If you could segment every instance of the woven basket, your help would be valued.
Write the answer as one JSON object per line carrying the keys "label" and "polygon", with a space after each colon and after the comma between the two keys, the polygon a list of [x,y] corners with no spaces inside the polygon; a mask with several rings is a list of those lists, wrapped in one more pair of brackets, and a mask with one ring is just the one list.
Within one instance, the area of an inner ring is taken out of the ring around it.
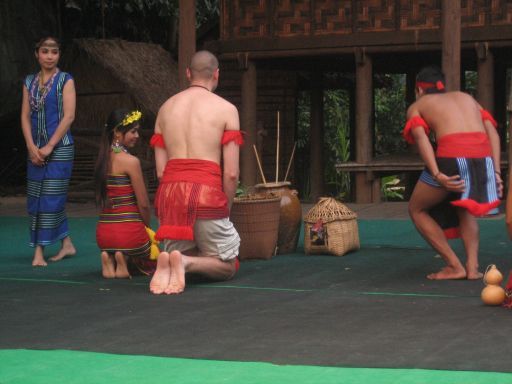
{"label": "woven basket", "polygon": [[275,254],[278,236],[281,197],[273,194],[266,194],[262,195],[252,195],[245,198],[235,198],[230,213],[230,218],[240,236],[241,240],[239,255],[240,260],[257,259],[269,259]]}
{"label": "woven basket", "polygon": [[343,204],[333,198],[322,197],[318,203],[309,210],[304,219],[305,224],[304,229],[304,246],[306,254],[332,254],[340,257],[350,251],[359,249],[360,245],[357,222],[357,215]]}

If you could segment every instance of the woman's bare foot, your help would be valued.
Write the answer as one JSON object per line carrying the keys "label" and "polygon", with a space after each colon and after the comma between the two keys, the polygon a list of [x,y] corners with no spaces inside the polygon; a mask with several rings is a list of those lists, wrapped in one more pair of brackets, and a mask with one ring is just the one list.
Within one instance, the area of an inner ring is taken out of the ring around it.
{"label": "woman's bare foot", "polygon": [[43,249],[41,246],[36,246],[36,248],[34,252],[34,258],[33,256],[32,266],[38,267],[42,267],[47,266],[47,262],[44,260]]}
{"label": "woman's bare foot", "polygon": [[155,272],[151,280],[150,285],[150,291],[154,294],[162,294],[165,290],[169,283],[171,270],[169,260],[169,252],[161,252],[158,257],[157,262],[157,267]]}
{"label": "woman's bare foot", "polygon": [[169,257],[171,270],[170,281],[165,291],[166,294],[179,294],[183,292],[185,288],[185,264],[183,259],[183,255],[178,251],[171,252]]}
{"label": "woman's bare foot", "polygon": [[438,272],[427,275],[427,278],[431,280],[439,280],[460,279],[465,279],[466,277],[466,272],[464,268],[457,268],[449,266],[447,266],[443,268]]}
{"label": "woman's bare foot", "polygon": [[115,278],[115,265],[113,256],[109,255],[107,252],[103,251],[101,254],[102,270],[102,274],[104,278]]}
{"label": "woman's bare foot", "polygon": [[128,270],[126,259],[122,252],[118,251],[116,251],[114,256],[116,261],[115,276],[117,278],[131,278],[131,276]]}
{"label": "woman's bare foot", "polygon": [[50,261],[55,262],[59,261],[67,257],[71,257],[75,255],[76,254],[76,250],[69,236],[64,239],[63,239],[61,248],[57,254],[49,259]]}

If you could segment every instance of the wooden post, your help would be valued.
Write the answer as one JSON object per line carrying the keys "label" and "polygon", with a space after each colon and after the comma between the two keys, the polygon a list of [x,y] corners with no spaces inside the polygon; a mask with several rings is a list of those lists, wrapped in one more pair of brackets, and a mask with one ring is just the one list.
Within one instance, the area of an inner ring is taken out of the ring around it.
{"label": "wooden post", "polygon": [[[512,140],[510,140],[509,143],[508,148],[505,149],[508,151],[508,175],[511,175],[510,174],[512,170],[511,166],[512,164]],[[512,92],[509,93],[509,98],[507,104],[506,109],[509,119],[509,121],[512,121]],[[512,124],[510,124],[509,123],[508,132],[509,137],[512,137]],[[510,184],[511,180],[509,176],[509,185],[508,188],[511,188]],[[512,86],[512,78],[510,80],[510,84],[508,85]]]}
{"label": "wooden post", "polygon": [[324,192],[324,158],[323,154],[324,136],[324,122],[323,85],[322,83],[323,77],[321,72],[313,72],[311,78],[312,78],[311,101],[310,124],[310,172],[311,194],[312,201],[316,203],[319,198],[323,196]]}
{"label": "wooden post", "polygon": [[[372,121],[373,107],[373,97],[372,60],[370,56],[366,55],[363,49],[358,49],[355,54],[356,66],[356,162],[366,164],[372,160],[373,146]],[[371,180],[368,180],[366,172],[356,172],[356,203],[365,203],[376,202],[380,200],[380,194],[372,198],[374,187]]]}
{"label": "wooden post", "polygon": [[196,13],[195,0],[179,0],[179,46],[178,59],[179,83],[180,91],[188,87],[188,80],[186,76],[186,70],[196,49]]}
{"label": "wooden post", "polygon": [[446,78],[446,87],[447,91],[453,91],[460,90],[461,56],[461,0],[450,0],[448,1],[441,1],[442,7],[442,68]]}
{"label": "wooden post", "polygon": [[487,41],[484,43],[477,43],[476,47],[478,63],[478,74],[477,97],[480,104],[486,109],[492,113],[494,113],[494,58],[493,53],[489,50]]}
{"label": "wooden post", "polygon": [[416,71],[414,70],[408,70],[406,74],[406,105],[407,107],[412,104],[415,100],[416,75]]}
{"label": "wooden post", "polygon": [[257,96],[257,74],[255,64],[245,55],[243,60],[239,60],[240,68],[243,70],[241,82],[241,130],[246,131],[245,140],[245,145],[241,147],[240,161],[241,165],[240,179],[241,183],[247,186],[254,186],[257,182],[257,163],[252,148],[256,143],[257,139],[256,120]]}

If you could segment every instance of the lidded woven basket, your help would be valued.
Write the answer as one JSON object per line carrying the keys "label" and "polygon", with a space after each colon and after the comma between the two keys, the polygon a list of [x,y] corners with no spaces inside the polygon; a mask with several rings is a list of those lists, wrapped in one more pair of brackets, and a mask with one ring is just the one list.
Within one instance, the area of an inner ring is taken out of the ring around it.
{"label": "lidded woven basket", "polygon": [[337,256],[341,256],[349,252],[360,248],[357,220],[357,214],[340,202],[333,198],[327,197],[322,197],[317,204],[309,210],[304,219],[304,246],[306,254],[332,254]]}

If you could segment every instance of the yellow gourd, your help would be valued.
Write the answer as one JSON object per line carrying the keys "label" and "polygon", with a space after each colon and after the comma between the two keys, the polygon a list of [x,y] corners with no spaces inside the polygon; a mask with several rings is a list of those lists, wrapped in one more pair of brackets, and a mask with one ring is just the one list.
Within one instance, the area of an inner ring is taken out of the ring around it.
{"label": "yellow gourd", "polygon": [[484,279],[484,283],[490,285],[498,285],[502,282],[503,278],[503,276],[501,272],[497,269],[496,265],[492,264],[487,267],[487,268],[483,278]]}
{"label": "yellow gourd", "polygon": [[500,305],[504,302],[506,296],[505,291],[501,286],[497,285],[488,285],[481,291],[481,298],[483,302],[487,305],[495,306]]}

